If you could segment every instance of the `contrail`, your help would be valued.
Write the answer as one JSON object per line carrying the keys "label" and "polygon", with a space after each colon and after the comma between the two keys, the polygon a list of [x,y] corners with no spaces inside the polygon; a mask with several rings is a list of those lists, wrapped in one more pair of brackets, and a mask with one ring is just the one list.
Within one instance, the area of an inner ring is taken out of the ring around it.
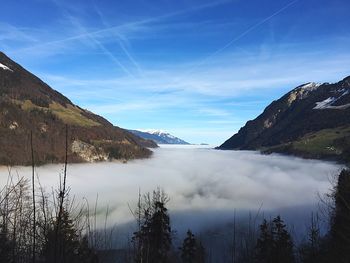
{"label": "contrail", "polygon": [[[141,20],[127,23],[93,31],[80,34],[62,39],[52,41],[37,45],[25,48],[19,49],[18,52],[31,50],[43,47],[62,43],[72,41],[91,36],[97,36],[104,33],[108,33],[116,30],[134,26],[143,25],[159,21],[165,19],[184,14],[216,6],[227,3],[233,0],[224,0],[222,1],[218,1],[213,3],[207,4],[170,13],[156,17],[148,18]],[[59,2],[53,0],[56,4]]]}
{"label": "contrail", "polygon": [[[116,64],[128,75],[133,78],[135,78],[135,76],[121,63],[119,59],[102,44],[95,36],[90,34],[86,34],[86,38],[88,38],[95,43],[102,52],[107,56]],[[55,4],[59,7],[72,24],[73,26],[77,27],[80,31],[85,32],[87,31],[85,27],[81,25],[81,23],[76,19],[72,16],[70,14],[63,5],[55,0],[53,0]]]}
{"label": "contrail", "polygon": [[[184,77],[189,75],[194,72],[197,68],[209,61],[211,58],[220,53],[242,38],[258,27],[270,20],[294,4],[300,0],[294,0],[285,6],[259,22],[255,24],[242,33],[214,52],[206,57],[201,61],[198,63],[190,70],[184,75]],[[178,81],[182,80],[180,78]]]}
{"label": "contrail", "polygon": [[[131,62],[136,68],[140,75],[143,75],[143,71],[140,66],[139,64],[124,45],[123,40],[119,33],[112,31],[112,34],[115,34],[118,39],[118,43],[120,47],[125,54]],[[93,4],[96,12],[100,18],[101,21],[106,28],[110,28],[111,27],[109,23],[106,20],[100,9],[97,6],[95,1],[93,1]]]}
{"label": "contrail", "polygon": [[138,62],[136,62],[136,60],[134,58],[127,49],[123,43],[123,42],[120,36],[118,34],[118,41],[119,45],[129,59],[134,65],[137,69],[140,74],[143,75],[143,71],[140,66]]}
{"label": "contrail", "polygon": [[102,43],[95,38],[93,37],[89,37],[94,43],[98,45],[98,46],[104,53],[106,55],[115,63],[122,69],[125,73],[133,78],[137,78],[119,61],[119,59],[115,57],[115,55],[108,50]]}

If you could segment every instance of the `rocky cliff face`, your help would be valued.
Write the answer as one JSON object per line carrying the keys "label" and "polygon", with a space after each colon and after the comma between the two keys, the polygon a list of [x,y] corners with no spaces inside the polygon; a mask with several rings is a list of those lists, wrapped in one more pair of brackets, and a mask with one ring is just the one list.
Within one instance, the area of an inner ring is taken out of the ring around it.
{"label": "rocky cliff face", "polygon": [[350,135],[350,77],[348,77],[337,83],[332,84],[326,83],[322,84],[310,83],[299,86],[288,93],[278,100],[271,103],[256,119],[247,122],[245,126],[240,129],[238,133],[234,135],[220,146],[219,149],[235,149],[262,150],[266,152],[272,152],[291,153],[305,157],[316,158],[322,158],[342,160],[349,158]]}
{"label": "rocky cliff face", "polygon": [[72,162],[97,161],[111,159],[128,159],[148,157],[152,152],[145,147],[156,147],[155,143],[140,138],[123,129],[114,126],[104,118],[81,108],[73,103],[67,98],[47,85],[38,78],[13,61],[0,51],[0,164],[7,165],[21,165],[30,163],[29,135],[32,131],[36,163],[63,162],[65,154],[66,125],[68,129],[69,159]]}

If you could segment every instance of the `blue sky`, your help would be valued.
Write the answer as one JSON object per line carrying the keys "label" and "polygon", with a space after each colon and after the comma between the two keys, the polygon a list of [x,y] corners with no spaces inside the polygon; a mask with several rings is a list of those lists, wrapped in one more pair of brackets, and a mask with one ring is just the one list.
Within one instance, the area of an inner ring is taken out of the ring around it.
{"label": "blue sky", "polygon": [[134,129],[162,129],[193,143],[221,144],[250,119],[255,118],[268,104],[296,86],[312,81],[319,82],[335,82],[350,74],[350,2],[346,0],[224,0],[220,1],[196,0],[115,0],[2,0],[0,22],[0,49],[77,104],[103,116],[119,127]]}

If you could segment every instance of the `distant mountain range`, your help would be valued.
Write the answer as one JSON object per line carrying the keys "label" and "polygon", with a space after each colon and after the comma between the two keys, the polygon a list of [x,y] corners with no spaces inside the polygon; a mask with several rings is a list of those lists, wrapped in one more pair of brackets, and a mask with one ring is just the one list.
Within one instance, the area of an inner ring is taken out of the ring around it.
{"label": "distant mountain range", "polygon": [[86,162],[116,159],[124,159],[143,158],[151,155],[151,151],[145,147],[157,147],[154,142],[145,140],[123,129],[114,126],[104,118],[73,104],[70,100],[50,87],[48,85],[0,52],[0,165],[25,165],[31,163],[30,146],[30,135],[32,131],[36,164],[64,162],[66,138],[65,134],[66,126],[68,126],[69,162]]}
{"label": "distant mountain range", "polygon": [[147,130],[143,131],[135,130],[128,130],[132,133],[142,138],[147,140],[151,140],[158,144],[175,144],[188,145],[189,143],[170,134],[164,131],[160,130]]}
{"label": "distant mountain range", "polygon": [[339,82],[331,84],[327,83],[320,84],[314,83],[308,83],[300,86],[292,90],[276,101],[273,101],[256,119],[249,121],[239,131],[220,146],[217,148],[222,149],[262,150],[262,152],[269,153],[273,152],[291,154],[308,158],[313,158],[335,160],[343,162],[350,162],[350,76]]}

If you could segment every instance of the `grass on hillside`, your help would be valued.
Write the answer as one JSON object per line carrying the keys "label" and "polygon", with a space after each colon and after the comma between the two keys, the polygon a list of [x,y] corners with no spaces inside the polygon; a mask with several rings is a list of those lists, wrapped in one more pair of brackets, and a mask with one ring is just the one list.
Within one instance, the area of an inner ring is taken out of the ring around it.
{"label": "grass on hillside", "polygon": [[317,132],[307,134],[301,138],[293,142],[277,145],[269,147],[264,147],[260,149],[263,153],[280,153],[291,154],[308,158],[314,158],[318,159],[320,158],[340,160],[342,162],[350,163],[350,126],[345,126],[343,127],[339,127],[332,129],[324,129]]}
{"label": "grass on hillside", "polygon": [[33,109],[38,109],[46,111],[49,111],[55,115],[65,123],[80,126],[86,127],[99,126],[100,124],[82,115],[82,111],[78,108],[74,106],[70,105],[67,105],[67,107],[65,107],[58,103],[54,102],[50,104],[48,108],[41,107],[34,104],[30,100],[27,100],[23,101],[16,101],[15,103],[19,104],[23,110],[28,111],[32,110]]}
{"label": "grass on hillside", "polygon": [[305,135],[304,137],[293,143],[293,148],[300,151],[307,152],[314,154],[325,154],[338,155],[342,154],[343,150],[341,145],[336,145],[335,140],[350,136],[350,127],[341,127],[333,129],[326,129],[313,133]]}
{"label": "grass on hillside", "polygon": [[69,104],[66,108],[62,106],[62,105],[55,102],[50,104],[49,108],[52,112],[52,113],[56,115],[64,122],[68,124],[72,124],[86,127],[99,126],[100,124],[82,115],[80,109]]}

